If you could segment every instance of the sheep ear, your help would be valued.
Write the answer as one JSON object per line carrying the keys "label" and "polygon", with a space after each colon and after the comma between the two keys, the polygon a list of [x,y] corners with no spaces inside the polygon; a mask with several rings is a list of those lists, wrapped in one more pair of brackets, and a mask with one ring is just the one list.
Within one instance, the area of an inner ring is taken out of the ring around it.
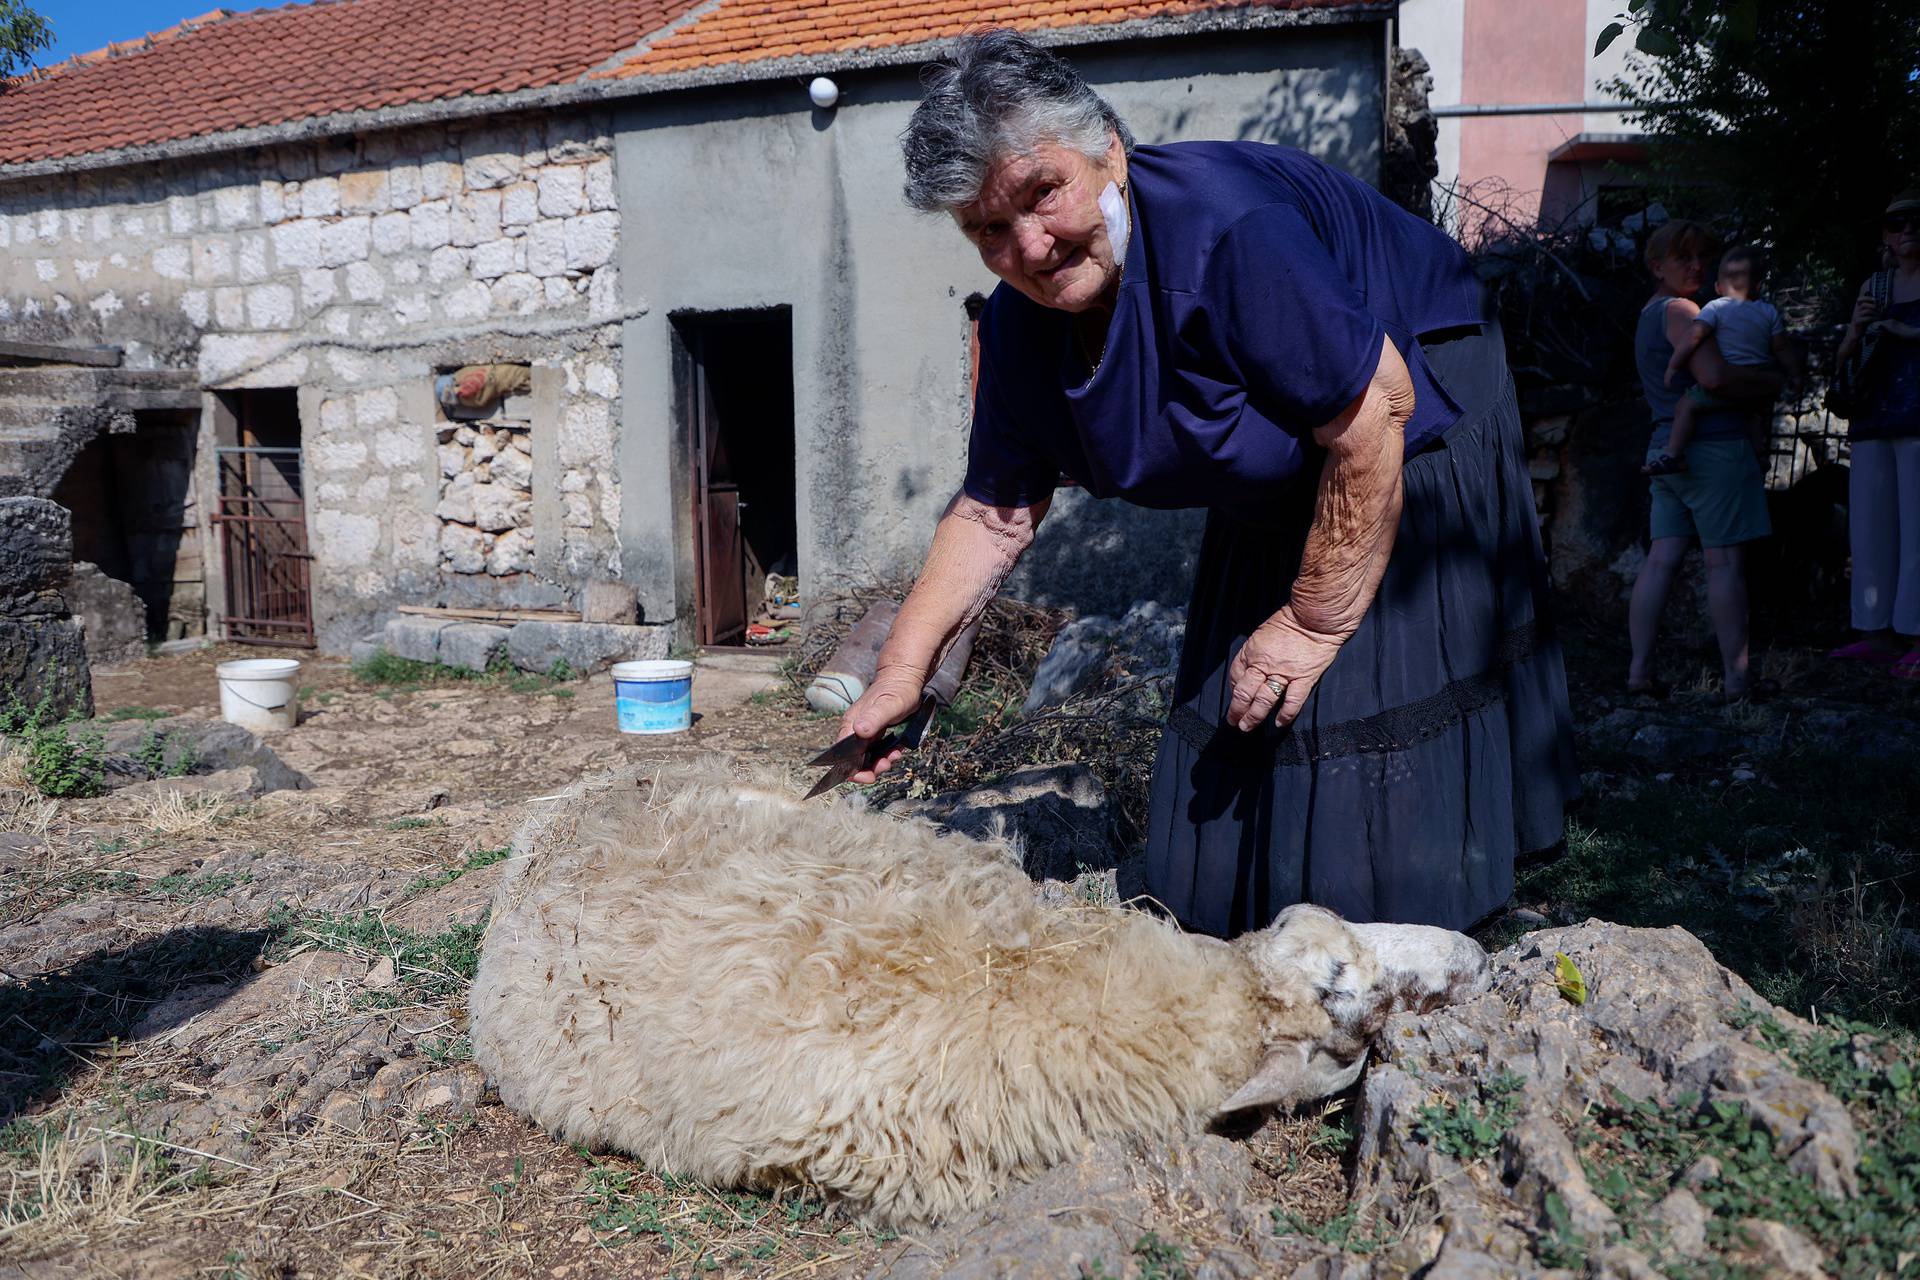
{"label": "sheep ear", "polygon": [[1222,1114],[1255,1107],[1271,1107],[1294,1101],[1302,1096],[1307,1077],[1307,1048],[1303,1041],[1286,1041],[1268,1046],[1256,1073],[1217,1109]]}

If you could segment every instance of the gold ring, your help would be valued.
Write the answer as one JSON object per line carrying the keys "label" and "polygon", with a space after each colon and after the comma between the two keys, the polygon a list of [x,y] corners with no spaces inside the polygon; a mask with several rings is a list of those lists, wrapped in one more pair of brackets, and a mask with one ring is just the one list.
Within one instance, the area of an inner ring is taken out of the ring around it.
{"label": "gold ring", "polygon": [[1277,698],[1285,696],[1287,683],[1283,678],[1270,676],[1265,682],[1266,686],[1273,694]]}

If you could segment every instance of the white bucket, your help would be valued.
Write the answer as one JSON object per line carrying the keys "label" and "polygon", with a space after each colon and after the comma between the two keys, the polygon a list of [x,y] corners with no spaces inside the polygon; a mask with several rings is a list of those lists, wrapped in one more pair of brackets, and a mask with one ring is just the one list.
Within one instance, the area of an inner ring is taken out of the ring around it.
{"label": "white bucket", "polygon": [[295,659],[247,659],[222,662],[216,668],[221,690],[221,715],[225,721],[254,730],[293,728],[298,718],[298,678],[302,663]]}
{"label": "white bucket", "polygon": [[658,734],[680,732],[689,728],[691,723],[691,691],[693,663],[682,660],[643,660],[618,663],[610,669],[615,686],[616,717],[619,731],[630,734]]}

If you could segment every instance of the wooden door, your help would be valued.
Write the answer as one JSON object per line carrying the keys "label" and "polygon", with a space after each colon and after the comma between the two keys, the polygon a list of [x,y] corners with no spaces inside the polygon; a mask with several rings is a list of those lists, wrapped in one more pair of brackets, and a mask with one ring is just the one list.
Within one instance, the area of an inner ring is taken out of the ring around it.
{"label": "wooden door", "polygon": [[691,455],[695,461],[693,495],[699,644],[708,645],[735,643],[743,639],[747,622],[744,553],[740,522],[740,493],[732,475],[716,413],[703,351],[705,336],[697,327],[688,334],[693,364]]}

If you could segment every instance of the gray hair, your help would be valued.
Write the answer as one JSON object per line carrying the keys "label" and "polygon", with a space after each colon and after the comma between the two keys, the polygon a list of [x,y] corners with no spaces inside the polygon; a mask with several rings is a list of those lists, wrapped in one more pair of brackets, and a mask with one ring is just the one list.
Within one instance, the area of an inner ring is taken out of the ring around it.
{"label": "gray hair", "polygon": [[978,198],[991,165],[1003,156],[1024,154],[1041,142],[1054,142],[1097,160],[1106,154],[1115,135],[1130,153],[1135,139],[1110,105],[1091,89],[1068,61],[1010,30],[994,29],[963,37],[949,57],[927,67],[922,76],[925,93],[902,136],[906,172],[905,197],[909,205],[926,212],[960,209]]}

